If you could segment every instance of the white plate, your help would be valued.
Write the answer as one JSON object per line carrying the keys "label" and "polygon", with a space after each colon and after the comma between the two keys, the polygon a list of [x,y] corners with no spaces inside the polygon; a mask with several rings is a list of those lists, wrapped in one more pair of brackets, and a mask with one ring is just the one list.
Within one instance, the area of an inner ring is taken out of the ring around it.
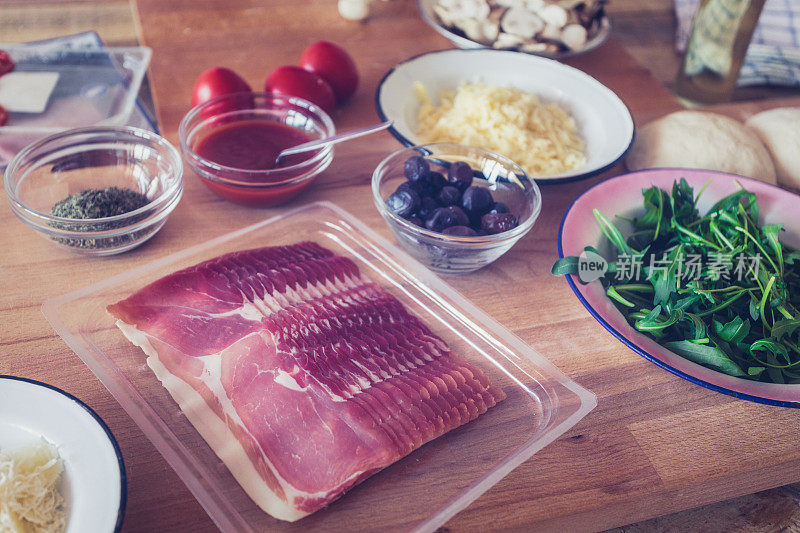
{"label": "white plate", "polygon": [[123,459],[115,438],[100,417],[85,404],[73,396],[52,386],[23,378],[0,375],[0,449],[23,446],[42,438],[56,446],[64,466],[60,491],[65,500],[67,512],[67,533],[101,533],[118,531],[121,527],[126,501],[126,479]]}
{"label": "white plate", "polygon": [[593,78],[579,70],[550,59],[508,51],[485,49],[460,50],[452,49],[423,54],[402,62],[389,71],[379,83],[375,97],[377,111],[382,120],[395,120],[390,132],[405,146],[414,146],[424,142],[415,135],[419,103],[413,91],[414,82],[421,81],[433,99],[444,89],[455,89],[463,81],[472,82],[479,81],[504,86],[508,86],[539,95],[545,102],[556,103],[569,110],[576,121],[579,132],[586,142],[587,164],[564,173],[534,178],[538,183],[569,181],[585,178],[608,169],[622,159],[633,142],[635,128],[633,119],[627,107],[617,95]]}
{"label": "white plate", "polygon": [[[486,45],[470,39],[453,31],[442,23],[433,10],[434,6],[438,0],[418,0],[418,7],[422,17],[433,29],[459,47],[463,49],[488,48]],[[579,50],[570,50],[558,52],[528,52],[521,50],[513,50],[519,53],[524,53],[557,59],[562,59],[588,52],[597,48],[607,40],[611,30],[611,23],[609,17],[603,17],[600,22],[600,27],[596,34]]]}

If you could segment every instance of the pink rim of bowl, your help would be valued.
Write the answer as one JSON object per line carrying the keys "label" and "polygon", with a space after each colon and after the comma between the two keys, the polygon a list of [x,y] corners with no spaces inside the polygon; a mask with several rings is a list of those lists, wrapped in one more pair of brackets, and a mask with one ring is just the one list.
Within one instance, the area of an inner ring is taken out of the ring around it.
{"label": "pink rim of bowl", "polygon": [[[800,246],[800,225],[790,226],[791,220],[790,213],[796,212],[800,197],[778,187],[749,178],[717,171],[673,168],[658,168],[629,173],[610,178],[590,188],[574,201],[563,216],[558,238],[559,257],[580,255],[586,245],[597,246],[601,241],[601,232],[592,212],[595,207],[609,217],[634,213],[642,204],[641,190],[653,185],[670,190],[674,181],[683,178],[694,188],[695,194],[711,179],[710,184],[703,194],[697,206],[702,214],[716,201],[743,188],[756,194],[760,212],[760,223],[783,223],[786,231],[782,241],[791,246]],[[800,408],[800,384],[781,384],[765,383],[729,376],[704,367],[674,353],[633,328],[606,295],[599,281],[583,284],[567,275],[567,281],[579,300],[599,323],[628,347],[655,364],[689,381],[715,391],[742,399],[777,406]]]}

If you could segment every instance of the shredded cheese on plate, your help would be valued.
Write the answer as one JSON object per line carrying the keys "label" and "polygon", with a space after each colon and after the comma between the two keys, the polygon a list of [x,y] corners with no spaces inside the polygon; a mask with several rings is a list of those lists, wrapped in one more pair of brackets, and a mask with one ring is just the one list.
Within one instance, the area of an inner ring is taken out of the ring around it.
{"label": "shredded cheese on plate", "polygon": [[574,118],[559,105],[542,103],[538,96],[512,87],[500,87],[482,83],[462,83],[457,90],[442,91],[438,96],[440,103],[435,106],[422,82],[416,82],[413,89],[420,103],[417,134],[424,142],[450,142],[479,147],[505,155],[517,163],[532,177],[540,177],[562,173],[586,164],[585,145],[579,134]]}

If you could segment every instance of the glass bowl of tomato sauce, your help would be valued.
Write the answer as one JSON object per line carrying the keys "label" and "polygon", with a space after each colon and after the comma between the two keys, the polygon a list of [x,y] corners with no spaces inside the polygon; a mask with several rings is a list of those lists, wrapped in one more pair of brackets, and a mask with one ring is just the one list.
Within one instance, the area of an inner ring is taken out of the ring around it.
{"label": "glass bowl of tomato sauce", "polygon": [[224,95],[209,100],[191,109],[182,120],[179,129],[181,150],[187,163],[211,191],[228,201],[249,206],[275,206],[289,201],[311,185],[317,176],[329,166],[333,158],[332,146],[282,158],[279,166],[276,162],[278,153],[285,148],[334,135],[335,127],[330,116],[314,104],[299,98],[247,92]]}

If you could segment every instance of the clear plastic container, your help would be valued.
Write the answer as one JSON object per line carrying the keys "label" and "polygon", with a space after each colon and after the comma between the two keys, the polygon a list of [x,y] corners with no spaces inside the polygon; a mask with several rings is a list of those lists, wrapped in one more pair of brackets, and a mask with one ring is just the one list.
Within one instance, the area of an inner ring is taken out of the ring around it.
{"label": "clear plastic container", "polygon": [[8,123],[0,129],[0,169],[23,147],[40,138],[71,128],[90,126],[126,125],[134,108],[140,87],[151,57],[151,49],[144,47],[55,48],[48,44],[0,44],[0,49],[7,51],[15,63],[14,72],[56,72],[59,77],[43,113],[30,113],[10,112]]}
{"label": "clear plastic container", "polygon": [[[55,329],[103,383],[164,456],[221,530],[234,532],[287,530],[364,531],[403,530],[434,531],[520,464],[569,429],[596,406],[595,395],[570,380],[534,350],[490,318],[419,263],[333,204],[322,202],[307,205],[142,266],[81,290],[46,301],[42,310]],[[144,354],[124,338],[105,308],[165,274],[226,253],[263,246],[288,244],[310,239],[356,261],[362,273],[392,293],[449,344],[452,350],[483,369],[492,381],[503,389],[508,397],[476,420],[429,443],[360,484],[325,509],[294,523],[279,522],[260,510],[243,491],[210,447],[206,444],[144,362]]]}

